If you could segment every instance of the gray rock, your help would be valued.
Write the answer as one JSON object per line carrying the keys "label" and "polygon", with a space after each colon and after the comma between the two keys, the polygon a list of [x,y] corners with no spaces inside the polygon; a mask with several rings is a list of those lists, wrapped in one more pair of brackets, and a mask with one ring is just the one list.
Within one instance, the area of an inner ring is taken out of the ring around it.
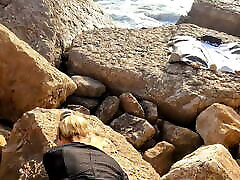
{"label": "gray rock", "polygon": [[147,120],[125,113],[126,114],[124,114],[118,118],[113,120],[110,125],[114,130],[120,133],[126,137],[126,139],[138,149],[142,146],[145,142],[153,137],[155,133],[155,129],[151,126],[151,124],[147,122]]}
{"label": "gray rock", "polygon": [[100,28],[107,27],[114,27],[112,20],[106,15],[100,9],[92,0],[88,1],[62,0],[10,0],[1,0],[0,11],[0,22],[14,32],[18,37],[26,42],[35,50],[45,57],[53,65],[59,66],[61,53],[71,45],[73,39],[82,31],[92,29],[96,27]]}
{"label": "gray rock", "polygon": [[74,93],[75,94],[78,96],[93,97],[99,97],[106,91],[106,87],[100,82],[89,77],[77,75],[73,76],[70,78],[76,83],[77,87],[77,88]]}
{"label": "gray rock", "polygon": [[236,36],[240,36],[239,28],[240,24],[240,5],[239,1],[229,0],[211,0],[213,1],[205,0],[195,0],[190,11],[186,16],[182,16],[179,21],[178,23],[190,23],[195,24],[199,26],[211,29],[215,29],[215,30],[228,33]]}
{"label": "gray rock", "polygon": [[81,105],[85,107],[90,110],[95,109],[99,104],[100,103],[98,99],[90,98],[81,97],[72,95],[68,97],[66,101],[67,104],[72,105]]}
{"label": "gray rock", "polygon": [[158,116],[158,114],[157,105],[149,101],[145,100],[144,99],[141,103],[141,104],[143,108],[145,113],[145,117],[152,125],[156,123]]}
{"label": "gray rock", "polygon": [[114,96],[108,96],[102,103],[98,108],[95,114],[96,114],[97,117],[106,124],[110,123],[110,122],[115,114],[116,114],[119,108],[119,105],[120,101],[118,97]]}
{"label": "gray rock", "polygon": [[71,110],[79,112],[85,114],[90,115],[90,110],[85,107],[81,105],[67,105],[66,109],[67,107],[67,109],[71,109]]}
{"label": "gray rock", "polygon": [[[80,73],[98,80],[105,84],[111,91],[121,93],[126,92],[130,92],[137,96],[157,104],[159,113],[168,118],[168,120],[179,124],[188,124],[194,121],[199,113],[207,107],[215,102],[220,102],[232,107],[236,107],[240,106],[240,94],[235,92],[240,91],[240,78],[224,73],[216,73],[208,70],[198,69],[182,64],[177,63],[171,64],[168,63],[168,49],[167,44],[171,37],[179,35],[188,35],[194,37],[198,37],[206,34],[214,36],[223,40],[223,43],[234,42],[240,42],[240,39],[226,34],[207,29],[201,28],[195,25],[185,24],[180,25],[171,25],[150,29],[136,29],[132,30],[120,29],[105,29],[95,30],[87,33],[83,33],[74,40],[73,47],[69,53],[68,70],[71,72]],[[99,48],[89,49],[87,44],[94,44],[98,39],[100,42]]]}
{"label": "gray rock", "polygon": [[161,142],[160,142],[152,148],[147,150],[148,151],[144,152],[143,158],[152,165],[155,169],[161,176],[167,173],[174,162],[173,159],[173,153],[175,148],[174,145],[164,141],[163,141]]}
{"label": "gray rock", "polygon": [[202,145],[203,143],[200,136],[196,133],[186,128],[180,127],[172,124],[166,121],[165,120],[163,125],[162,132],[162,139],[174,145],[175,147],[174,159],[177,160],[181,159],[184,156],[192,152]]}
{"label": "gray rock", "polygon": [[240,168],[236,162],[228,151],[225,147],[219,144],[204,146],[198,149],[192,153],[186,156],[181,160],[172,165],[171,169],[167,174],[162,177],[162,180],[176,180],[174,179],[181,180],[205,180],[209,179],[214,180],[235,180],[239,179],[240,173]]}
{"label": "gray rock", "polygon": [[145,117],[143,108],[142,107],[135,97],[130,93],[125,93],[121,94],[120,98],[120,102],[121,106],[125,112],[129,113],[130,114],[134,115],[138,117],[143,118]]}

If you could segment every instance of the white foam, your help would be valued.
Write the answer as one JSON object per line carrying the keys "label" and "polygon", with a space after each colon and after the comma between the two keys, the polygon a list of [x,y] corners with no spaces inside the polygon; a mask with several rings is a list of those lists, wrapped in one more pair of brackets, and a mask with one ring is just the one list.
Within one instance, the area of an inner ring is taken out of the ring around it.
{"label": "white foam", "polygon": [[193,0],[97,0],[97,3],[101,5],[103,9],[103,11],[113,17],[119,27],[130,28],[155,27],[163,24],[175,23],[181,15],[186,15],[192,6]]}

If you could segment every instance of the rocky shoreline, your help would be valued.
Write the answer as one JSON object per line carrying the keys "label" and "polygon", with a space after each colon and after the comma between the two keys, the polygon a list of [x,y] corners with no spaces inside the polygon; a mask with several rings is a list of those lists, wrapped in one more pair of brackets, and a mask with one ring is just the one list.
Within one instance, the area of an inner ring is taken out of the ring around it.
{"label": "rocky shoreline", "polygon": [[[162,27],[142,29],[123,29],[115,28],[113,22],[98,9],[92,1],[80,2],[71,1],[65,2],[49,0],[45,1],[31,1],[30,11],[22,10],[30,16],[41,10],[46,13],[35,14],[35,20],[28,21],[24,18],[16,17],[20,7],[25,6],[17,1],[10,1],[4,4],[0,3],[0,22],[6,26],[0,25],[0,125],[0,143],[1,147],[0,176],[1,180],[34,179],[43,180],[48,178],[42,164],[42,154],[55,145],[59,115],[65,111],[70,111],[79,116],[88,117],[91,125],[97,134],[109,140],[104,151],[114,158],[126,172],[131,180],[160,179],[166,180],[175,179],[189,180],[222,179],[238,180],[240,173],[240,117],[239,113],[240,101],[239,75],[220,72],[191,65],[170,62],[169,41],[175,36],[179,35],[197,37],[208,35],[220,38],[223,43],[240,42],[240,38],[226,33],[201,27],[191,24],[166,25]],[[61,72],[53,66],[64,65],[65,70]],[[28,26],[37,27],[34,31],[37,35],[28,31]],[[21,28],[17,28],[21,23],[25,25]],[[60,62],[60,57],[65,57],[64,61]],[[60,36],[51,36],[56,32]],[[35,46],[38,42],[42,46]],[[85,21],[84,25],[78,23]],[[61,45],[56,41],[61,41]]]}
{"label": "rocky shoreline", "polygon": [[238,0],[210,0],[212,1],[204,0],[195,0],[192,6],[191,11],[186,15],[188,16],[183,16],[179,19],[178,23],[190,23],[195,24],[199,26],[220,31],[225,32],[232,35],[239,36],[240,36],[239,28],[240,24],[240,4]]}

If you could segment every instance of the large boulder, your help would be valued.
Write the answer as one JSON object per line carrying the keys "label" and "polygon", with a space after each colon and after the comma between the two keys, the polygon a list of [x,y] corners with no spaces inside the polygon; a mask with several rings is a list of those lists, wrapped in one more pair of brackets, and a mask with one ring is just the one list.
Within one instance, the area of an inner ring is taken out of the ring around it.
{"label": "large boulder", "polygon": [[162,139],[174,145],[175,146],[174,159],[177,160],[181,159],[184,156],[192,152],[202,145],[202,141],[200,136],[196,133],[192,131],[189,129],[178,126],[177,126],[166,121],[164,121],[162,129],[160,130],[162,134]]}
{"label": "large boulder", "polygon": [[178,22],[179,23],[190,23],[195,24],[199,26],[217,30],[218,31],[222,31],[233,35],[240,36],[239,25],[240,27],[240,3],[239,1],[229,0],[195,0],[190,11],[187,15],[188,16],[182,16]]}
{"label": "large boulder", "polygon": [[[47,179],[46,175],[41,164],[43,153],[47,151],[50,147],[55,146],[58,124],[61,113],[67,110],[62,109],[50,109],[52,110],[37,108],[33,110],[25,113],[14,126],[8,143],[6,147],[3,151],[0,172],[0,180],[17,180],[20,176],[24,179],[34,179],[43,180]],[[89,119],[90,124],[97,134],[107,139],[107,146],[105,146],[104,151],[115,159],[128,175],[130,180],[143,179],[152,179],[156,180],[160,179],[159,175],[155,171],[148,163],[143,160],[140,154],[136,151],[132,145],[128,143],[124,137],[118,133],[114,132],[111,128],[103,124],[99,119],[94,116],[86,115],[71,111],[77,115],[85,117]]]}
{"label": "large boulder", "polygon": [[0,116],[15,122],[23,113],[36,107],[52,108],[56,108],[65,100],[67,96],[73,93],[76,88],[75,83],[67,76],[52,66],[39,54],[35,51],[27,44],[19,39],[3,25],[0,25],[0,96]]}
{"label": "large boulder", "polygon": [[158,112],[168,118],[168,120],[173,121],[179,124],[188,124],[193,122],[199,113],[207,107],[215,102],[220,102],[233,107],[240,107],[240,94],[235,92],[240,92],[239,78],[230,74],[215,72],[203,69],[196,69],[193,67],[178,63],[172,64],[168,63],[168,56],[169,52],[167,44],[171,38],[176,35],[187,35],[196,37],[208,34],[222,39],[224,43],[233,42],[240,42],[240,39],[226,34],[207,29],[201,28],[195,25],[185,24],[179,25],[170,25],[156,28],[144,29],[101,29],[83,33],[74,40],[73,47],[69,52],[68,71],[74,73],[89,76],[102,82],[113,91],[120,93],[126,92],[130,92],[139,97],[153,102],[159,105]]}
{"label": "large boulder", "polygon": [[181,180],[206,180],[210,179],[213,180],[238,180],[240,175],[240,168],[236,162],[228,151],[225,147],[219,144],[214,144],[216,145],[211,145],[202,147],[198,149],[191,154],[188,155],[181,160],[172,165],[171,169],[167,174],[162,177],[163,180],[176,180],[174,179]]}
{"label": "large boulder", "polygon": [[100,28],[105,27],[114,27],[112,20],[102,12],[102,10],[91,0],[84,1],[82,0],[42,0],[8,0],[0,2],[0,22],[6,26],[15,33],[18,37],[26,42],[34,49],[42,55],[50,62],[54,65],[59,66],[60,62],[60,58],[62,51],[69,47],[74,37],[82,31],[92,29],[96,27]]}
{"label": "large boulder", "polygon": [[196,128],[199,134],[200,134],[204,141],[205,145],[216,144],[222,144],[226,146],[227,147],[231,147],[238,144],[240,141],[240,115],[231,108],[222,104],[215,103],[202,112],[197,118],[196,124]]}

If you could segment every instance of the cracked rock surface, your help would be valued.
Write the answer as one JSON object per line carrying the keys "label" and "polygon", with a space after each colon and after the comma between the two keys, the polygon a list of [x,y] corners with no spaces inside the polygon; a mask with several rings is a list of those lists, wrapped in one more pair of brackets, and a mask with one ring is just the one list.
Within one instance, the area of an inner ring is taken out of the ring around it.
{"label": "cracked rock surface", "polygon": [[195,25],[187,24],[171,25],[155,28],[135,30],[119,29],[98,29],[83,33],[75,39],[69,52],[68,68],[70,73],[77,74],[86,75],[96,79],[102,82],[113,91],[121,93],[126,92],[130,92],[137,96],[158,104],[159,112],[169,118],[169,120],[178,124],[191,124],[198,114],[204,109],[215,102],[220,102],[232,107],[238,107],[240,104],[240,78],[230,74],[201,69],[177,63],[173,64],[168,63],[169,53],[167,43],[173,36],[180,35],[189,35],[195,37],[206,35],[211,35],[220,38],[224,43],[233,42],[240,42],[239,38],[220,32],[199,27]]}

